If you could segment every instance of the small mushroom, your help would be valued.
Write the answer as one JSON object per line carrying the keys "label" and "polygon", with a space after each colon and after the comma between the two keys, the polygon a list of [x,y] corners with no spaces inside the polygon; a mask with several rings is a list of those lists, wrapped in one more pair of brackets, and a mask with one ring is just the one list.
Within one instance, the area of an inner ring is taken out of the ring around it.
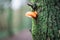
{"label": "small mushroom", "polygon": [[30,18],[36,18],[37,16],[37,12],[35,11],[33,12],[28,12],[24,15]]}

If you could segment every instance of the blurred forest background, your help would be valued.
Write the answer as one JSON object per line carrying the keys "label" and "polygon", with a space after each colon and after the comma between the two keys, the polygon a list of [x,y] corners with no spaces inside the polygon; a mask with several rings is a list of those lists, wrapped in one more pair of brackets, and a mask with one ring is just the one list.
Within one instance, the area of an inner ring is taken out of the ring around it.
{"label": "blurred forest background", "polygon": [[29,0],[0,0],[0,38],[1,38],[11,35],[8,33],[12,33],[15,34],[19,31],[20,31],[24,29],[31,29],[32,24],[31,23],[32,20],[29,18],[25,16],[25,14],[27,11],[31,11],[31,8],[25,4],[27,4],[28,1],[29,3]]}

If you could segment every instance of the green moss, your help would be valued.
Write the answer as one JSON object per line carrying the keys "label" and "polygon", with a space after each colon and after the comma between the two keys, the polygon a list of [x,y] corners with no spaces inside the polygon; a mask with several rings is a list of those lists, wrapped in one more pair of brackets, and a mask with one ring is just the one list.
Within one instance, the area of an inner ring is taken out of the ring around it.
{"label": "green moss", "polygon": [[60,35],[58,31],[60,30],[59,26],[60,28],[60,16],[59,18],[60,12],[60,8],[59,4],[60,4],[59,0],[37,0],[36,4],[37,2],[40,6],[37,11],[38,13],[38,15],[37,20],[33,19],[32,22],[33,22],[32,25],[32,32],[33,40],[50,40],[48,39],[53,40],[60,40],[59,36],[60,38],[60,36],[57,35]]}

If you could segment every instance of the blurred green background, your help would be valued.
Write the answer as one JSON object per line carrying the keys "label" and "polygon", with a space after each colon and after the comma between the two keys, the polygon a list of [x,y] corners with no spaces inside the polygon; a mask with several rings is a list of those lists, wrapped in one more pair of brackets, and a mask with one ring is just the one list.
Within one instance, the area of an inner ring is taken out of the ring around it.
{"label": "blurred green background", "polygon": [[[25,14],[26,12],[31,11],[31,8],[29,6],[26,5],[28,1],[29,2],[29,0],[21,0],[18,2],[17,0],[0,0],[0,38],[6,37],[6,36],[9,36],[9,35],[15,34],[20,31],[24,29],[31,29],[32,24],[31,21],[33,21],[31,19],[25,16]],[[18,7],[19,4],[20,6]],[[17,8],[15,6],[17,6]],[[15,1],[15,2],[14,1]],[[17,2],[16,1],[17,1]],[[15,3],[15,4],[14,4]]]}

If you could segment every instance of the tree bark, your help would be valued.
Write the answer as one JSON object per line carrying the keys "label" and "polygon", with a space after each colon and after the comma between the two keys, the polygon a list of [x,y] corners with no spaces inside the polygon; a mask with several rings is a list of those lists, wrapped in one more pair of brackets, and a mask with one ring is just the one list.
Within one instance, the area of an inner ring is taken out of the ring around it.
{"label": "tree bark", "polygon": [[[37,20],[33,19],[32,22],[32,32],[33,40],[60,40],[60,31],[59,33],[60,27],[60,15],[59,17],[60,13],[60,7],[59,3],[60,5],[60,0],[33,0],[33,4],[34,3],[36,3],[38,7],[38,10],[37,8],[38,15]],[[31,0],[31,1],[32,1],[32,0]]]}

